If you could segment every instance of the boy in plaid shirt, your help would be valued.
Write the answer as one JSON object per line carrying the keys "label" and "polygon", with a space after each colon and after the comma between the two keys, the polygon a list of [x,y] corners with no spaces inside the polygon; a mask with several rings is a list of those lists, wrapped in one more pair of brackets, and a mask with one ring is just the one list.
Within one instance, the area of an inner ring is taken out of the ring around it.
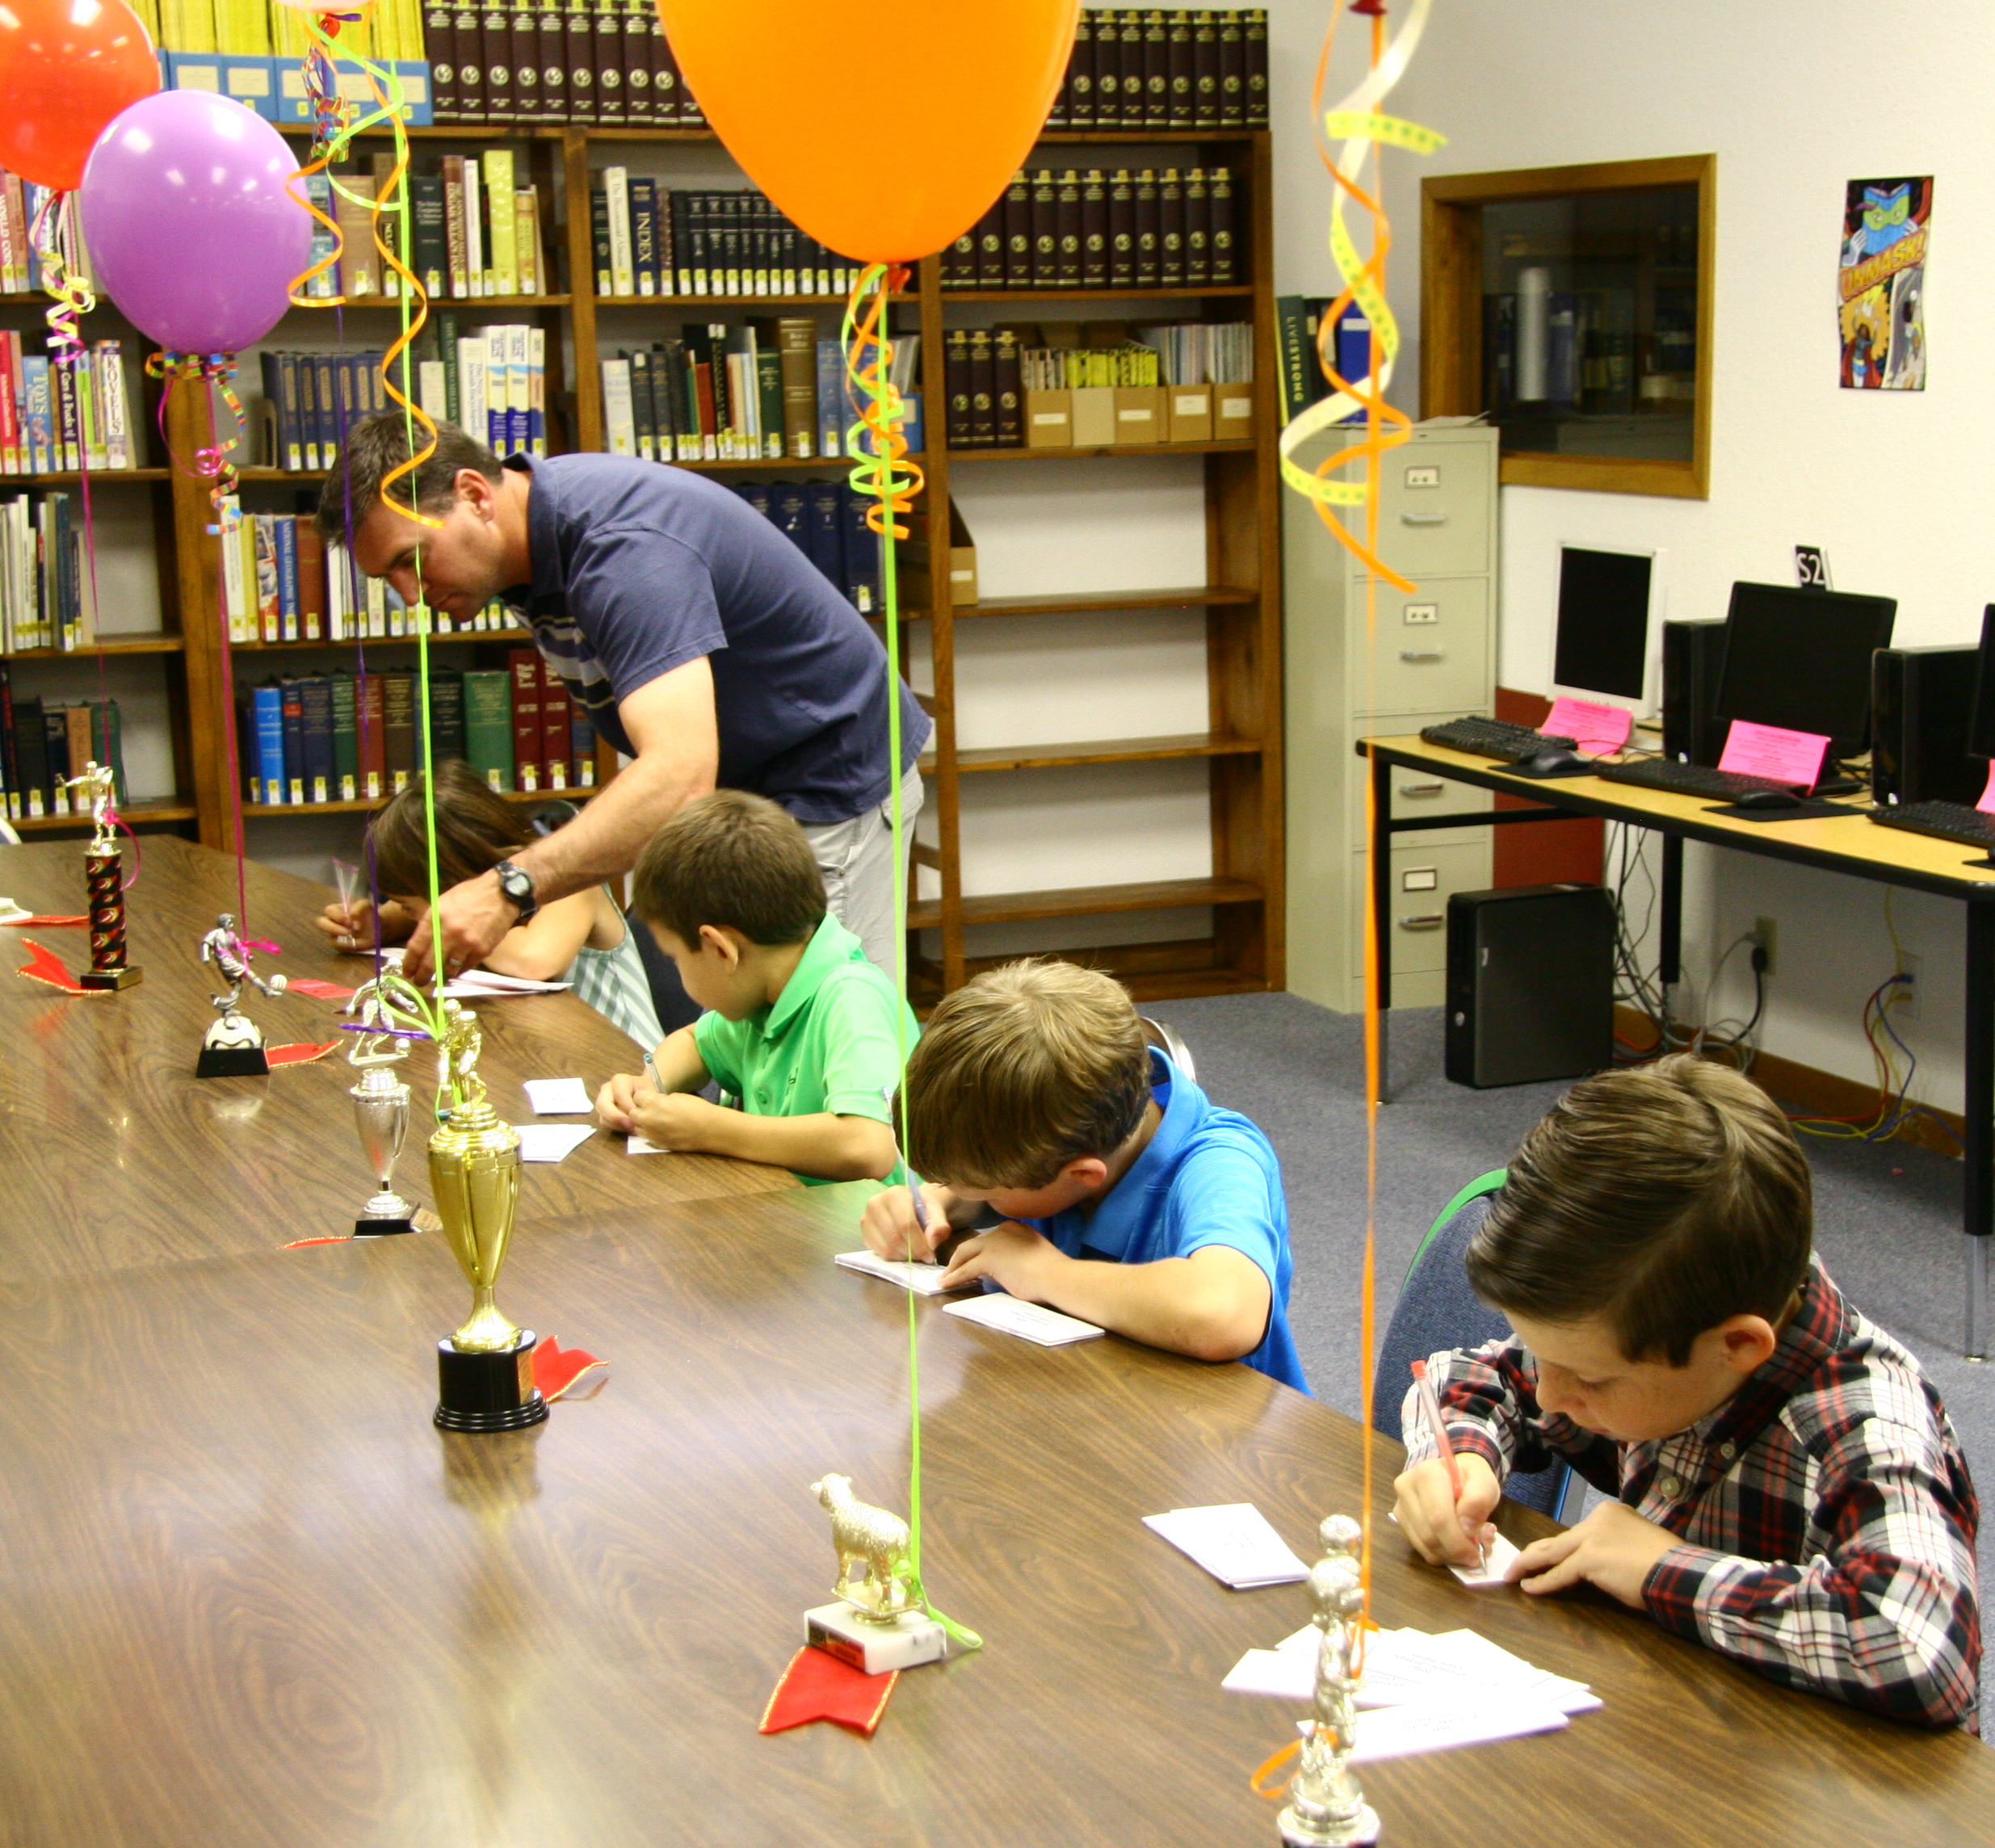
{"label": "boy in plaid shirt", "polygon": [[1527,1137],[1466,1256],[1471,1286],[1512,1321],[1510,1338],[1430,1360],[1464,1485],[1459,1503],[1411,1392],[1403,1413],[1409,1464],[1396,1482],[1398,1523],[1423,1557],[1472,1564],[1510,1470],[1538,1471],[1557,1456],[1615,1500],[1520,1554],[1510,1576],[1540,1595],[1583,1582],[1780,1682],[1928,1726],[1975,1729],[1980,1643],[1974,1560],[1978,1502],[1945,1409],[1910,1354],[1853,1309],[1811,1254],[1812,1195],[1808,1166],[1787,1122],[1764,1094],[1736,1071],[1684,1054],[1577,1083]]}

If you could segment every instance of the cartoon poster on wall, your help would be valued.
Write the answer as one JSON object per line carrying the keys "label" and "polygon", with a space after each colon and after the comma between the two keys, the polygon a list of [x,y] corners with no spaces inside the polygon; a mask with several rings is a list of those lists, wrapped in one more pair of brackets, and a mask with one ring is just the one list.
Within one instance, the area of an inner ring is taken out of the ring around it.
{"label": "cartoon poster on wall", "polygon": [[1841,383],[1846,388],[1921,390],[1926,383],[1926,357],[1923,313],[1923,277],[1930,241],[1932,176],[1848,182],[1838,280]]}

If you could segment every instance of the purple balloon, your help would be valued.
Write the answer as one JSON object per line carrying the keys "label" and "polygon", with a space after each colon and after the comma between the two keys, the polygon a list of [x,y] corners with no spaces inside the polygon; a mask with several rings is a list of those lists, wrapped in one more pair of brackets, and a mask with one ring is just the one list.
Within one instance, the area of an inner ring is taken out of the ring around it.
{"label": "purple balloon", "polygon": [[291,282],[308,267],[313,220],[285,187],[299,164],[278,131],[243,105],[212,92],[162,90],[128,107],[107,127],[89,155],[78,197],[95,280],[134,325],[169,351],[199,354],[239,351],[268,334],[288,309]]}

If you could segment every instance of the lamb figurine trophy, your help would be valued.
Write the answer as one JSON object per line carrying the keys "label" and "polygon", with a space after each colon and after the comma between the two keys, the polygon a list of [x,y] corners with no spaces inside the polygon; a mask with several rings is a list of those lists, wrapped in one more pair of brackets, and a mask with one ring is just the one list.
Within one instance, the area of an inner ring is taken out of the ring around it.
{"label": "lamb figurine trophy", "polygon": [[930,1614],[910,1556],[909,1525],[897,1515],[856,1500],[848,1476],[829,1473],[811,1488],[830,1516],[839,1569],[834,1588],[836,1602],[806,1611],[807,1642],[872,1675],[943,1659],[947,1649],[947,1632]]}

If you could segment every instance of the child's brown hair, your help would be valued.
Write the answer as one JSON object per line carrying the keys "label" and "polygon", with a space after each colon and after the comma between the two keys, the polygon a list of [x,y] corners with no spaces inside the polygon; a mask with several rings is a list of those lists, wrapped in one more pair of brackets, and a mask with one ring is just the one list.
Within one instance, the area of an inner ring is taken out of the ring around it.
{"label": "child's brown hair", "polygon": [[1661,1354],[1674,1367],[1686,1365],[1696,1337],[1737,1314],[1754,1313],[1779,1326],[1807,1273],[1812,1244],[1812,1192],[1808,1166],[1787,1120],[1769,1096],[1736,1069],[1682,1053],[1640,1066],[1601,1073],[1574,1085],[1527,1136],[1466,1255],[1467,1277],[1477,1294],[1497,1309],[1560,1325],[1598,1316],[1613,1329],[1625,1357],[1636,1362]]}
{"label": "child's brown hair", "polygon": [[[436,768],[435,801],[439,892],[477,876],[530,844],[536,836],[521,808],[493,791],[467,762],[446,758]],[[423,776],[419,771],[376,817],[368,829],[376,884],[382,894],[426,897],[430,891]]]}
{"label": "child's brown hair", "polygon": [[823,879],[806,835],[792,817],[765,796],[722,788],[688,803],[665,822],[642,850],[632,875],[632,909],[640,918],[671,931],[688,948],[697,945],[702,925],[733,929],[756,945],[774,947],[804,941],[815,934],[827,909]]}

